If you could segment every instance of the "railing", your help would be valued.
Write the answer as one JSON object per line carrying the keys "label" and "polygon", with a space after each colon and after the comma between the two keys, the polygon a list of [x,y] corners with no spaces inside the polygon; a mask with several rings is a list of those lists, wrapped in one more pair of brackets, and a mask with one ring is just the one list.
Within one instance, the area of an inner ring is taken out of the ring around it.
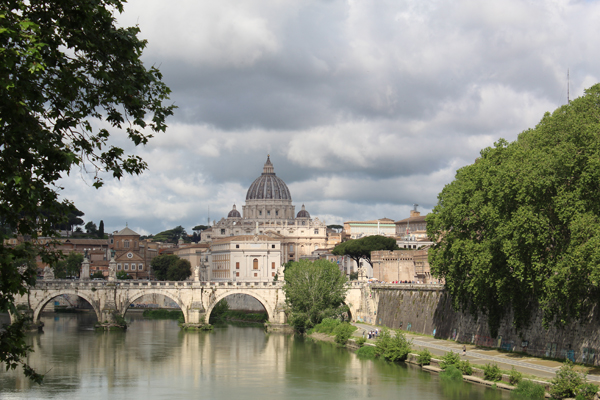
{"label": "railing", "polygon": [[264,281],[260,282],[242,282],[220,281],[202,281],[198,282],[194,281],[135,281],[119,280],[110,282],[103,280],[99,281],[89,280],[80,280],[58,279],[56,280],[39,280],[34,287],[39,288],[51,288],[64,287],[87,288],[96,288],[108,286],[113,287],[113,286],[125,288],[152,287],[182,287],[186,288],[201,287],[279,287],[283,285],[283,282]]}

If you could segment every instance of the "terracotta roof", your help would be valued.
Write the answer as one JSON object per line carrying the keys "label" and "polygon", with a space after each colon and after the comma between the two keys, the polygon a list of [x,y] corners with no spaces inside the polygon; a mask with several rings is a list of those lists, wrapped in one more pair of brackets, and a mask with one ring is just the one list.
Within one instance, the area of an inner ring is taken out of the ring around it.
{"label": "terracotta roof", "polygon": [[423,216],[411,217],[395,222],[395,224],[399,224],[408,222],[412,223],[413,222],[425,222],[425,217],[426,219],[427,215]]}
{"label": "terracotta roof", "polygon": [[103,245],[108,245],[108,240],[106,239],[96,239],[82,238],[78,239],[74,238],[60,238],[62,239],[58,239],[58,242],[65,244],[65,243],[78,244]]}
{"label": "terracotta roof", "polygon": [[119,232],[114,234],[114,236],[140,236],[140,235],[129,228],[127,227],[126,227],[120,231]]}

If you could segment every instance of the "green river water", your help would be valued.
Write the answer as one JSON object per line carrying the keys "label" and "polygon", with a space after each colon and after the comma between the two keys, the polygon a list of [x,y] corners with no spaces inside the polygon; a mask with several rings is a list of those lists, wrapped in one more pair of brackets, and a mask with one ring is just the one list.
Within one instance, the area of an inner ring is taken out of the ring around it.
{"label": "green river water", "polygon": [[346,349],[292,335],[268,334],[260,327],[241,327],[230,325],[215,327],[213,332],[181,332],[175,320],[146,320],[140,314],[130,313],[125,317],[131,324],[126,332],[97,333],[92,329],[96,316],[89,314],[46,314],[41,318],[45,325],[43,334],[33,334],[28,338],[35,351],[29,357],[29,363],[46,376],[43,386],[32,384],[18,371],[0,371],[0,399],[7,399],[200,399],[407,399],[499,400],[511,398],[508,394],[501,391],[464,383],[445,383],[436,375],[423,372],[419,368],[402,364],[396,365],[381,361],[361,360]]}

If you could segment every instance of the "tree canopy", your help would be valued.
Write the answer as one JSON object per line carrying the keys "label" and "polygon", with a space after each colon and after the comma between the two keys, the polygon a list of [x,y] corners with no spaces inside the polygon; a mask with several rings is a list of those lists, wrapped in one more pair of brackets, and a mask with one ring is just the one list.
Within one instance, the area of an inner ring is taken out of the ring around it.
{"label": "tree canopy", "polygon": [[185,229],[181,226],[177,226],[177,227],[167,230],[161,232],[153,236],[152,240],[156,242],[165,242],[177,244],[180,237],[183,238],[184,242],[188,242],[190,241],[188,237]]}
{"label": "tree canopy", "polygon": [[81,269],[82,262],[84,261],[84,256],[80,253],[73,251],[68,254],[66,259],[57,261],[53,267],[55,277],[59,279],[64,279],[68,277],[79,277]]}
{"label": "tree canopy", "polygon": [[312,328],[326,318],[337,318],[349,309],[343,303],[345,299],[347,279],[340,271],[336,263],[325,260],[319,260],[313,261],[301,260],[297,262],[292,262],[286,267],[284,278],[285,282],[283,289],[286,295],[286,303],[288,307],[288,321],[296,330],[301,331]]}
{"label": "tree canopy", "polygon": [[153,258],[151,262],[153,273],[156,279],[161,280],[168,280],[179,281],[187,279],[191,274],[191,263],[187,260],[181,259],[177,256],[172,254],[165,254]]}
{"label": "tree canopy", "polygon": [[399,250],[399,247],[397,246],[396,239],[378,235],[374,235],[372,236],[368,236],[358,239],[354,239],[343,242],[338,245],[332,250],[332,254],[337,255],[345,255],[356,261],[357,265],[360,265],[360,260],[363,259],[369,263],[372,267],[371,256],[371,252],[381,250]]}
{"label": "tree canopy", "polygon": [[492,335],[496,335],[501,321],[512,309],[515,327],[520,329],[528,325],[531,311],[538,305],[543,313],[545,325],[554,322],[561,325],[586,316],[588,312],[600,299],[600,124],[600,84],[587,89],[584,96],[545,115],[536,127],[522,132],[516,141],[509,143],[501,139],[491,148],[484,149],[475,163],[458,170],[454,181],[447,185],[439,195],[437,205],[427,219],[427,232],[435,243],[428,253],[433,275],[446,279],[446,288],[452,296],[454,308],[487,314]]}
{"label": "tree canopy", "polygon": [[[65,222],[65,209],[73,204],[59,198],[60,189],[56,181],[76,167],[91,177],[93,187],[100,188],[104,172],[118,179],[125,174],[140,174],[147,166],[140,157],[128,154],[110,140],[113,133],[122,132],[135,146],[146,144],[152,134],[166,130],[165,118],[173,113],[174,106],[162,104],[168,100],[169,92],[158,69],[144,67],[140,57],[147,42],[138,38],[139,29],[135,27],[117,27],[114,13],[123,11],[123,0],[107,0],[68,2],[33,0],[5,0],[0,3],[0,223],[3,227],[0,233],[0,312],[15,312],[14,295],[26,293],[28,286],[35,283],[35,275],[21,274],[16,271],[16,260],[28,254],[39,236],[53,236],[57,225]],[[14,337],[21,328],[17,326],[0,333],[0,360],[12,369],[21,364],[29,376],[40,379],[21,359],[25,346]],[[14,236],[32,238],[24,247],[16,248],[4,244],[6,239]],[[36,251],[45,263],[53,264],[58,256],[49,248],[41,248]]]}

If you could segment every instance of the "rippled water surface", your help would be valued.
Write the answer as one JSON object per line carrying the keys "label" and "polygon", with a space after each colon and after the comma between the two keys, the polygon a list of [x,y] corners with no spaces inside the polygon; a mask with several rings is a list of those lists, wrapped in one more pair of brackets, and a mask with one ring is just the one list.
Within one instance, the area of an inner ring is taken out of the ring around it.
{"label": "rippled water surface", "polygon": [[35,351],[29,358],[29,363],[46,376],[44,384],[40,386],[31,383],[18,371],[0,372],[0,398],[5,399],[156,399],[302,399],[452,399],[460,400],[479,399],[491,400],[510,399],[506,393],[466,383],[450,384],[440,381],[438,377],[408,365],[395,365],[380,361],[360,360],[354,354],[333,345],[281,334],[266,334],[261,328],[226,325],[208,333],[180,332],[176,321],[146,320],[136,313],[126,316],[131,325],[126,332],[97,333],[93,329],[95,316],[88,314],[51,314],[41,317],[45,324],[44,333],[31,335],[29,340]]}

